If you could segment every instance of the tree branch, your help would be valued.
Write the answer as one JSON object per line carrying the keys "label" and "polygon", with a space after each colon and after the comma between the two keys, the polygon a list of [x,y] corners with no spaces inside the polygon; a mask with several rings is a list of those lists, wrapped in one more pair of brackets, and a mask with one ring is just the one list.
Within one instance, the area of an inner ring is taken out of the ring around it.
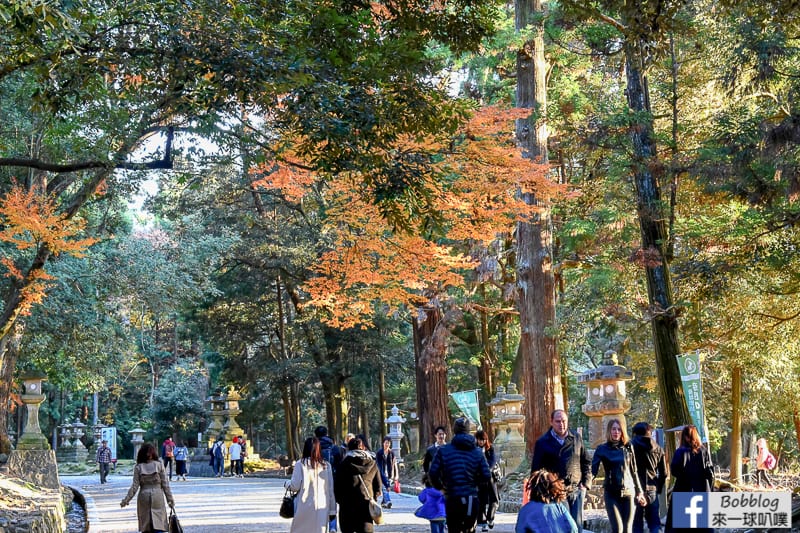
{"label": "tree branch", "polygon": [[110,161],[90,161],[60,164],[48,162],[32,158],[18,157],[0,158],[0,167],[19,167],[57,173],[67,173],[87,170],[106,169],[144,170],[173,169],[172,146],[174,135],[174,128],[170,126],[167,130],[167,136],[164,155],[161,159],[142,163],[121,161],[116,162]]}

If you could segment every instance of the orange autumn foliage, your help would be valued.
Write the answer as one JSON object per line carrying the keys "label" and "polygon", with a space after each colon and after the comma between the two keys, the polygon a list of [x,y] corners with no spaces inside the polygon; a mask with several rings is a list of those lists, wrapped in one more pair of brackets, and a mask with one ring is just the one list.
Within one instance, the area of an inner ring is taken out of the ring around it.
{"label": "orange autumn foliage", "polygon": [[[0,233],[0,241],[11,243],[20,251],[35,250],[44,245],[53,254],[67,253],[81,258],[86,249],[97,241],[90,238],[75,238],[84,228],[83,220],[69,219],[58,213],[56,207],[50,199],[40,194],[34,189],[26,190],[15,183],[12,188],[0,200],[0,221],[3,227]],[[33,270],[26,276],[10,257],[0,258],[0,264],[7,270],[6,276],[22,281],[20,314],[29,314],[30,309],[43,301],[48,281],[54,279],[43,270]]]}
{"label": "orange autumn foliage", "polygon": [[[325,319],[332,327],[347,328],[368,322],[379,304],[381,311],[391,313],[404,306],[416,306],[449,287],[463,286],[465,273],[476,266],[476,261],[467,256],[470,246],[479,243],[488,244],[500,235],[509,233],[516,223],[536,215],[538,208],[521,201],[520,192],[535,192],[538,198],[551,198],[566,191],[546,179],[548,168],[524,158],[515,142],[513,120],[524,116],[525,111],[488,107],[475,114],[454,142],[448,145],[429,139],[420,142],[406,138],[395,147],[399,151],[435,152],[439,158],[430,173],[419,180],[431,199],[431,211],[437,214],[436,233],[394,231],[370,196],[371,190],[364,185],[366,173],[334,176],[325,178],[325,232],[335,236],[331,249],[322,255],[313,268],[317,275],[306,284],[311,304],[324,310]],[[257,186],[278,190],[290,201],[300,201],[321,179],[308,171],[274,162],[256,170]],[[419,220],[419,228],[427,226]]]}

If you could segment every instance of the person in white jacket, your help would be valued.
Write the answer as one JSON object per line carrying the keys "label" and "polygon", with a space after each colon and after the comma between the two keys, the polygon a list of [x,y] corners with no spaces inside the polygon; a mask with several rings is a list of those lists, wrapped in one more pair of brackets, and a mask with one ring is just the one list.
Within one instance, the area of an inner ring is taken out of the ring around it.
{"label": "person in white jacket", "polygon": [[298,492],[295,502],[295,512],[290,529],[290,533],[328,533],[329,522],[336,517],[336,502],[334,496],[332,466],[322,458],[320,442],[316,437],[311,437],[305,440],[302,458],[296,462],[289,486],[290,490]]}

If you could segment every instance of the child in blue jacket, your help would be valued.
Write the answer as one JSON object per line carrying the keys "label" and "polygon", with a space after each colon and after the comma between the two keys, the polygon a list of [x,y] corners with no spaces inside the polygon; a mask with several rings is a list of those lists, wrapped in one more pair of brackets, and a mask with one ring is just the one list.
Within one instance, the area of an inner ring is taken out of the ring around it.
{"label": "child in blue jacket", "polygon": [[426,475],[422,479],[426,487],[418,496],[419,501],[424,504],[415,511],[415,515],[420,518],[429,519],[431,526],[431,533],[444,533],[446,517],[444,497],[440,491],[430,485]]}

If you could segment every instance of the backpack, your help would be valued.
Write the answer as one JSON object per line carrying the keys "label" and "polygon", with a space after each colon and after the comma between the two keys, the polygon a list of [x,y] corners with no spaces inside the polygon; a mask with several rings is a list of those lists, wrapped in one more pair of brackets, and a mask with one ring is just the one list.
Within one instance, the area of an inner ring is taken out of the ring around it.
{"label": "backpack", "polygon": [[331,442],[331,444],[321,449],[321,453],[324,460],[330,464],[332,468],[332,473],[336,474],[336,469],[341,458],[341,454],[340,449],[336,444]]}
{"label": "backpack", "polygon": [[212,450],[212,455],[217,458],[223,458],[224,456],[221,445],[219,443],[215,443]]}
{"label": "backpack", "polygon": [[767,470],[771,470],[775,468],[776,464],[776,459],[772,453],[768,452],[764,460],[764,465]]}

